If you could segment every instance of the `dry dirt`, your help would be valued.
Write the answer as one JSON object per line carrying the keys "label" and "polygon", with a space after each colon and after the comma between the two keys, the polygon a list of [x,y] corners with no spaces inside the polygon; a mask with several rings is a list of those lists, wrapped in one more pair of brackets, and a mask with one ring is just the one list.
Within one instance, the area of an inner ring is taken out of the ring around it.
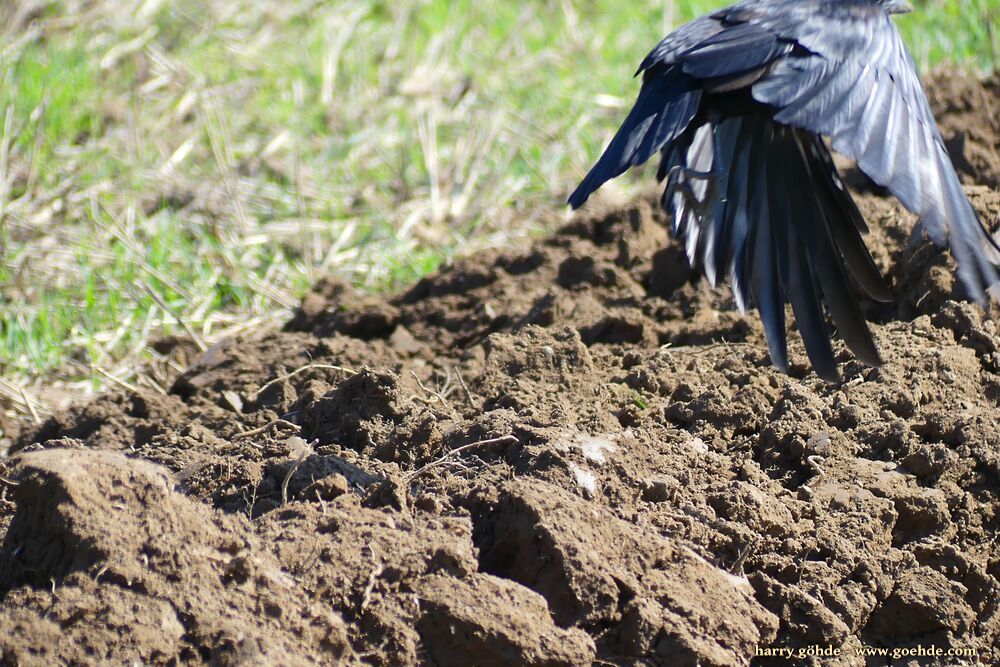
{"label": "dry dirt", "polygon": [[[1000,664],[1000,334],[989,312],[961,300],[949,256],[926,243],[908,244],[914,218],[854,177],[873,232],[869,241],[900,299],[890,306],[864,304],[887,364],[866,369],[837,346],[846,382],[832,387],[809,373],[801,344],[792,335],[793,373],[786,377],[770,368],[759,321],[734,312],[728,291],[712,291],[691,275],[649,197],[624,209],[585,214],[527,250],[470,256],[389,301],[357,295],[333,279],[317,285],[284,331],[225,342],[210,350],[164,394],[111,393],[22,433],[10,457],[0,463],[0,664],[712,665],[790,664],[756,654],[775,648],[840,647],[842,656],[798,664],[864,665],[855,652],[865,647],[975,649],[967,664]],[[1000,219],[1000,78],[982,84],[943,76],[933,88],[934,104],[976,206],[991,225]],[[891,664],[958,664],[951,657]]]}

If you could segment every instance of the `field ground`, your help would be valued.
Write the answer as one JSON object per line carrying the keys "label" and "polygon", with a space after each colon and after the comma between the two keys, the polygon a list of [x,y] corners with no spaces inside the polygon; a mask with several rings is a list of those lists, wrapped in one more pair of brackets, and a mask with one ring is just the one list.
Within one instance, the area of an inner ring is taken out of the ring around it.
{"label": "field ground", "polygon": [[[844,384],[829,384],[813,375],[788,313],[791,372],[785,376],[771,367],[760,319],[735,312],[730,294],[694,280],[649,194],[617,207],[599,201],[552,233],[521,248],[481,250],[433,273],[396,297],[359,293],[342,280],[320,280],[283,331],[254,331],[212,347],[163,394],[149,387],[109,392],[34,426],[18,421],[13,456],[0,459],[0,664],[117,664],[468,665],[551,667],[666,666],[745,667],[1000,664],[1000,314],[963,301],[948,251],[910,239],[916,220],[894,201],[856,181],[876,262],[898,298],[891,304],[862,303],[886,364],[867,368],[836,341]],[[932,100],[974,206],[996,228],[1000,205],[1000,76],[986,83],[950,76],[931,81]],[[841,651],[840,660],[774,658],[780,652]],[[939,650],[941,658],[908,662],[890,657]]]}
{"label": "field ground", "polygon": [[[566,193],[600,149],[636,88],[626,74],[661,33],[705,4],[604,2],[233,2],[113,4],[98,2],[3,4],[0,52],[0,242],[2,246],[0,466],[0,664],[467,664],[546,666],[677,665],[784,667],[776,653],[840,649],[843,665],[885,664],[894,653],[941,650],[940,664],[1000,664],[1000,307],[966,303],[949,252],[913,237],[916,219],[851,169],[846,178],[871,229],[868,243],[896,298],[892,303],[860,302],[886,364],[869,369],[834,342],[844,383],[825,383],[812,374],[788,309],[789,375],[772,368],[759,318],[739,315],[727,288],[711,289],[689,270],[651,193],[626,178],[572,217],[560,207]],[[901,21],[923,66],[948,62],[970,71],[929,76],[929,98],[970,201],[994,233],[1000,223],[1000,74],[976,76],[996,64],[997,2],[932,3]]]}
{"label": "field ground", "polygon": [[[640,57],[670,27],[720,3],[705,1],[630,2],[401,0],[397,2],[217,1],[53,2],[22,0],[0,6],[0,400],[5,411],[39,419],[64,400],[111,386],[161,389],[191,355],[232,332],[276,326],[320,275],[337,274],[367,292],[394,292],[456,257],[485,247],[523,244],[561,219],[563,197],[606,141],[637,88],[629,76]],[[898,20],[922,68],[948,63],[971,71],[997,66],[1000,0],[917,1],[919,11]],[[629,180],[615,187],[635,191]]]}

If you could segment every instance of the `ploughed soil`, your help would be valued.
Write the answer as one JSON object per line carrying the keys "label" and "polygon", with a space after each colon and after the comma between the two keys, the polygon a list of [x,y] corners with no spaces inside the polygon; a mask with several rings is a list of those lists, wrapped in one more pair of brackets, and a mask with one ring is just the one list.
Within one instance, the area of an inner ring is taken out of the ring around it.
{"label": "ploughed soil", "polygon": [[[690,272],[651,195],[615,211],[597,204],[533,247],[464,258],[391,300],[360,295],[333,279],[318,284],[284,330],[227,341],[207,351],[166,393],[110,393],[22,432],[0,471],[0,664],[718,665],[789,664],[776,650],[841,652],[839,658],[807,658],[798,664],[889,664],[890,657],[859,657],[864,649],[964,650],[978,657],[904,658],[891,664],[999,664],[1000,642],[1000,335],[992,313],[963,300],[948,253],[911,237],[915,219],[854,174],[860,204],[873,229],[868,242],[899,298],[893,305],[863,304],[886,362],[879,370],[860,365],[837,343],[845,382],[831,386],[810,373],[798,335],[790,331],[793,372],[785,377],[770,366],[758,317],[737,314],[727,289],[712,290]],[[934,105],[976,208],[994,229],[1000,216],[1000,78],[981,83],[942,76],[932,87]]]}

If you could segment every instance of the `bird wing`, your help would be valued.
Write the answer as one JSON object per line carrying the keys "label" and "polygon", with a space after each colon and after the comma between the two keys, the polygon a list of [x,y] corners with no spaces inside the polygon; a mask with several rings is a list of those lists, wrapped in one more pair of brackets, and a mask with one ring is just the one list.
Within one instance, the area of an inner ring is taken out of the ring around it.
{"label": "bird wing", "polygon": [[704,93],[730,89],[752,83],[775,58],[788,52],[791,47],[771,33],[752,26],[727,28],[716,15],[706,15],[687,24],[664,39],[645,58],[635,74],[643,74],[643,84],[634,106],[602,155],[567,201],[574,209],[579,207],[605,182],[644,162],[684,133],[699,112]]}
{"label": "bird wing", "polygon": [[[788,369],[783,302],[790,301],[811,362],[821,376],[835,381],[838,375],[821,306],[824,301],[842,337],[858,357],[873,366],[880,363],[878,351],[855,300],[851,276],[873,299],[892,299],[861,237],[866,225],[835,169],[822,135],[830,137],[834,149],[856,160],[863,171],[888,189],[921,218],[922,225],[935,243],[949,243],[967,292],[980,299],[996,283],[1000,253],[963,192],[902,39],[884,10],[867,0],[748,0],[689,23],[657,44],[638,68],[644,80],[639,98],[610,145],[568,201],[577,209],[599,185],[661,152],[660,181],[671,175],[663,202],[693,264],[702,264],[710,281],[727,272],[737,302],[744,311],[752,300],[761,315],[772,359],[779,368]],[[706,174],[723,193],[707,190]],[[696,179],[679,189],[676,177]]]}
{"label": "bird wing", "polygon": [[[989,288],[999,282],[1000,248],[988,233],[962,190],[918,77],[914,63],[888,13],[867,0],[749,0],[697,19],[664,39],[646,57],[638,70],[645,73],[644,87],[665,76],[677,77],[681,71],[707,90],[729,90],[736,84],[749,85],[755,100],[775,108],[775,121],[830,137],[835,150],[851,158],[874,181],[888,188],[908,209],[917,214],[929,237],[938,245],[948,244],[957,262],[959,275],[971,296],[981,299]],[[633,159],[609,179],[650,154],[633,153]],[[590,192],[606,180],[585,180]],[[694,119],[693,114],[674,126],[679,128]]]}
{"label": "bird wing", "polygon": [[646,78],[635,105],[601,157],[569,198],[568,203],[575,209],[580,207],[594,191],[607,181],[625,172],[629,167],[643,164],[663,146],[677,138],[687,127],[699,110],[702,93],[696,81],[677,72],[671,71]]}
{"label": "bird wing", "polygon": [[667,66],[675,64],[679,55],[688,51],[707,39],[720,32],[725,28],[715,15],[709,14],[700,17],[682,26],[668,35],[648,53],[640,65],[636,74],[642,73],[660,66]]}
{"label": "bird wing", "polygon": [[859,2],[830,3],[817,0],[797,0],[772,3],[744,3],[715,14],[728,31],[755,29],[795,45],[789,56],[776,59],[766,73],[752,85],[752,95],[757,101],[775,107],[774,121],[829,136],[835,150],[853,159],[870,178],[889,189],[908,209],[919,215],[923,227],[934,242],[949,245],[958,265],[959,275],[971,296],[982,300],[987,289],[999,281],[996,264],[1000,263],[1000,249],[982,224],[963,191],[902,38],[888,15],[875,5]]}

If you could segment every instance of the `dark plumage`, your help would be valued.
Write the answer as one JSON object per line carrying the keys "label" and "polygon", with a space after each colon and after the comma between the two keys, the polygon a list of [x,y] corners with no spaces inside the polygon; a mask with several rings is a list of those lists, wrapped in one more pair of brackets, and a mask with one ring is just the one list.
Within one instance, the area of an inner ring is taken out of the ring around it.
{"label": "dark plumage", "polygon": [[728,275],[739,308],[756,307],[762,319],[772,361],[782,372],[788,369],[783,303],[790,302],[810,360],[820,377],[837,382],[840,375],[831,348],[827,312],[845,343],[864,362],[875,367],[882,362],[856,298],[855,284],[875,300],[893,300],[863,241],[866,224],[839,176],[823,137],[920,217],[923,229],[939,246],[948,242],[967,292],[980,301],[997,284],[1000,249],[983,226],[966,197],[951,164],[910,57],[889,15],[910,9],[903,0],[749,0],[692,21],[665,38],[639,65],[644,80],[637,101],[605,152],[568,200],[575,209],[606,181],[660,153],[659,180],[668,179],[662,202],[672,216],[674,232],[684,241],[688,257],[713,282]]}

